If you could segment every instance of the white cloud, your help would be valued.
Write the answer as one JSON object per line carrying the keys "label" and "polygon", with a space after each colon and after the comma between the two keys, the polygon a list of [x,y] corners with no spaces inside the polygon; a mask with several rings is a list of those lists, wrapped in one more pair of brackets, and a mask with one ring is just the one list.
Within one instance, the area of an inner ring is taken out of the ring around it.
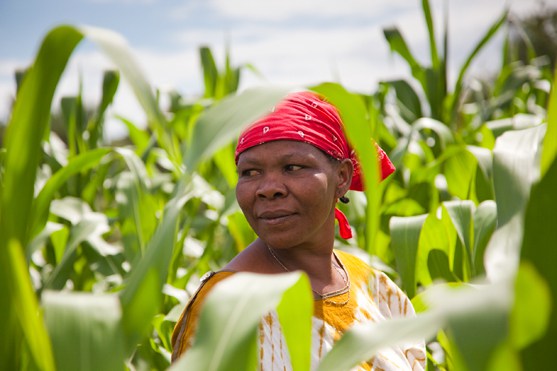
{"label": "white cloud", "polygon": [[[150,82],[163,91],[174,89],[191,94],[202,93],[202,79],[198,51],[200,45],[210,46],[220,67],[224,58],[225,43],[229,41],[233,65],[252,63],[270,82],[278,84],[306,85],[339,79],[347,88],[367,92],[374,91],[379,80],[411,76],[405,62],[398,57],[392,57],[382,34],[382,28],[394,24],[400,29],[416,57],[425,64],[429,63],[428,39],[419,1],[397,0],[384,1],[374,0],[349,0],[341,2],[337,0],[212,0],[206,3],[188,1],[173,13],[173,18],[218,16],[219,27],[211,27],[207,24],[194,28],[188,21],[182,30],[174,30],[172,35],[160,34],[179,45],[171,50],[134,49],[134,54]],[[499,15],[507,2],[502,0],[450,0],[449,4],[450,68],[452,79],[456,77],[457,69],[483,34]],[[112,66],[99,51],[78,52],[72,58],[56,92],[55,103],[62,95],[76,94],[80,75],[83,79],[85,101],[97,104],[100,97],[102,71]],[[111,112],[122,115],[139,124],[143,123],[145,118],[128,85],[123,80]],[[0,60],[0,119],[6,116],[9,109],[3,106],[15,90],[13,70],[26,64],[14,60]],[[497,65],[501,39],[496,39],[480,58],[482,68]],[[443,7],[447,0],[432,0],[439,44],[443,21]],[[510,3],[517,12],[525,12],[538,3],[528,0],[515,0]],[[244,73],[242,87],[262,83],[254,74]],[[212,7],[212,14],[199,12],[207,11],[206,6]],[[118,132],[122,127],[115,126],[110,132]],[[113,0],[127,3],[133,0]],[[111,122],[110,127],[118,124]]]}
{"label": "white cloud", "polygon": [[412,8],[414,4],[405,0],[376,1],[366,0],[345,0],[341,2],[337,0],[267,0],[263,1],[259,0],[211,0],[210,3],[216,11],[224,16],[246,20],[250,19],[260,21],[279,21],[295,17],[334,17],[353,16],[358,17],[363,15],[372,16],[376,14],[382,14],[387,11],[398,10],[407,10]]}

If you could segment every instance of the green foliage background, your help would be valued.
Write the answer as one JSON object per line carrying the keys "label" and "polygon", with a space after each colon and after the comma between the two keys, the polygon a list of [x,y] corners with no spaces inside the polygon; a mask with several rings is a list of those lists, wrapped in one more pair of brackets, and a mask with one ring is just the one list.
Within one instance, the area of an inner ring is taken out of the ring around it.
{"label": "green foliage background", "polygon": [[[218,269],[255,238],[235,202],[234,140],[244,126],[266,112],[290,90],[286,87],[264,86],[237,92],[242,71],[253,66],[233,66],[228,54],[223,66],[217,66],[209,48],[199,48],[206,91],[195,101],[173,94],[168,111],[161,110],[156,94],[145,79],[124,39],[108,30],[64,25],[52,29],[45,37],[33,65],[20,77],[17,95],[0,151],[0,296],[0,364],[2,369],[81,370],[161,369],[227,370],[231,364],[246,370],[255,369],[257,325],[262,313],[277,308],[295,370],[309,370],[311,296],[308,279],[298,272],[270,277],[238,274],[216,287],[199,322],[202,335],[187,355],[170,367],[171,329],[205,271]],[[319,366],[318,370],[347,370],[373,355],[377,349],[412,339],[427,339],[429,370],[499,370],[544,369],[556,362],[557,323],[554,311],[557,294],[556,260],[557,104],[552,59],[541,53],[525,32],[507,32],[501,69],[493,81],[470,84],[468,67],[495,35],[522,26],[502,13],[461,66],[455,85],[450,88],[447,75],[448,34],[445,28],[439,44],[428,0],[421,3],[430,43],[430,61],[419,62],[396,27],[383,30],[389,48],[407,62],[411,74],[407,80],[382,81],[372,95],[351,92],[341,85],[328,82],[306,88],[322,93],[340,109],[348,134],[357,152],[369,154],[369,137],[374,137],[394,161],[398,171],[385,182],[377,183],[377,162],[369,156],[360,156],[367,186],[365,194],[351,194],[352,203],[342,206],[354,228],[355,239],[337,242],[337,248],[354,252],[391,275],[412,298],[419,316],[357,327],[345,334]],[[99,106],[85,107],[80,94],[62,99],[60,113],[50,113],[53,94],[73,50],[84,37],[94,42],[119,68],[105,73]],[[147,131],[121,116],[130,133],[122,144],[106,143],[103,134],[105,115],[123,77],[128,81],[147,118]],[[519,43],[512,41],[516,34],[525,36]]]}

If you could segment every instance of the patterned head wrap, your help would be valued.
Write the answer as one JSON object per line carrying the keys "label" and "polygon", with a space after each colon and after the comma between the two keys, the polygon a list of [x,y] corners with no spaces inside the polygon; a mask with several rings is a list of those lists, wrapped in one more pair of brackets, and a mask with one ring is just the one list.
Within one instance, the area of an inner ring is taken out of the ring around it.
{"label": "patterned head wrap", "polygon": [[[240,154],[250,148],[267,142],[279,140],[291,140],[304,142],[312,145],[338,160],[350,159],[353,164],[354,169],[350,190],[363,191],[364,187],[359,162],[344,133],[341,119],[335,107],[316,94],[308,91],[303,91],[290,94],[270,113],[252,124],[240,135],[235,154],[236,164]],[[394,172],[395,168],[386,154],[379,146],[375,145],[380,163],[381,175],[382,180]],[[352,238],[350,226],[345,215],[336,207],[335,216],[339,222],[340,235],[344,238]]]}

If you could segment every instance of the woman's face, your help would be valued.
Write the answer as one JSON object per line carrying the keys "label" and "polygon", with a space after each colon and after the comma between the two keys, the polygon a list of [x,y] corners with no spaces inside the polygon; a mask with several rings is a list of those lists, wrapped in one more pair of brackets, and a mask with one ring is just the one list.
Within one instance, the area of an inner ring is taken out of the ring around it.
{"label": "woman's face", "polygon": [[296,246],[314,247],[333,242],[334,237],[334,209],[337,198],[344,195],[350,185],[352,166],[349,160],[336,163],[332,161],[322,152],[310,144],[294,141],[281,140],[270,142],[250,148],[239,156],[237,168],[239,176],[236,192],[238,202],[249,223],[258,236],[269,246],[275,248],[288,248]]}

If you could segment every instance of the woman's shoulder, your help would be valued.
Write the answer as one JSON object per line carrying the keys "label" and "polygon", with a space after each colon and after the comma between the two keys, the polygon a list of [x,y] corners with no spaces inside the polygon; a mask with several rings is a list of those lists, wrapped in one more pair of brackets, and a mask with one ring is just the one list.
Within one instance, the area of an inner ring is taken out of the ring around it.
{"label": "woman's shoulder", "polygon": [[204,274],[200,279],[200,283],[196,291],[190,298],[187,305],[192,306],[190,305],[199,304],[203,301],[203,299],[211,290],[216,284],[222,281],[236,273],[235,271],[231,270],[220,270],[218,271],[210,271]]}
{"label": "woman's shoulder", "polygon": [[349,252],[335,249],[335,253],[345,266],[350,275],[352,280],[366,285],[370,293],[372,298],[383,312],[389,316],[403,316],[413,314],[414,312],[409,299],[402,289],[383,271],[372,267],[370,263],[364,261],[366,255],[358,256]]}
{"label": "woman's shoulder", "polygon": [[214,272],[212,271],[208,272],[201,277],[199,286],[193,295],[189,299],[184,308],[179,319],[176,324],[171,338],[173,350],[172,359],[174,360],[189,347],[195,330],[195,324],[200,314],[201,308],[205,298],[214,286],[218,283],[233,275],[236,272],[232,271],[223,270]]}

